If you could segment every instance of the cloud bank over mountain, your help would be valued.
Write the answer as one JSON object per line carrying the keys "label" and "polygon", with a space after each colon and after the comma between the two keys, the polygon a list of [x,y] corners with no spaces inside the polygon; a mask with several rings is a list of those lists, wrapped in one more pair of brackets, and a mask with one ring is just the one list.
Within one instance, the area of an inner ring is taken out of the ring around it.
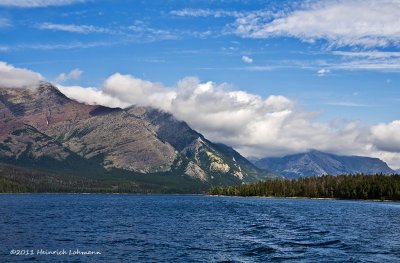
{"label": "cloud bank over mountain", "polygon": [[[265,98],[240,90],[235,90],[227,83],[201,82],[197,77],[186,77],[179,81],[175,87],[167,87],[162,84],[141,79],[134,76],[115,73],[107,78],[100,89],[92,87],[70,86],[57,85],[65,95],[80,102],[125,108],[131,105],[150,106],[170,112],[178,118],[185,121],[193,128],[197,130],[213,141],[228,144],[246,156],[281,156],[286,154],[302,152],[312,149],[347,155],[355,154],[378,157],[383,159],[395,168],[400,167],[400,142],[396,136],[400,131],[399,119],[389,123],[383,123],[370,127],[358,122],[349,122],[334,120],[330,122],[321,122],[317,120],[321,113],[304,111],[296,106],[296,102],[287,97],[279,95],[272,95]],[[41,75],[25,69],[19,69],[5,63],[0,63],[0,73],[3,87],[8,81],[13,85],[23,87],[30,83],[34,83],[42,79]]]}
{"label": "cloud bank over mountain", "polygon": [[17,68],[5,62],[0,61],[0,87],[13,88],[31,88],[37,86],[43,78],[40,74],[32,71],[28,69],[21,68]]}

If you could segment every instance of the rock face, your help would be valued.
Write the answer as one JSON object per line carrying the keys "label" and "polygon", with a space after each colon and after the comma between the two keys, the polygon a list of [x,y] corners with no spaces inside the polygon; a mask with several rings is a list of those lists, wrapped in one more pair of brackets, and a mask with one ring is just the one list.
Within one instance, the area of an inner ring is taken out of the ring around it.
{"label": "rock face", "polygon": [[230,147],[212,143],[185,123],[174,118],[171,114],[152,108],[134,106],[124,109],[82,104],[67,98],[56,88],[48,83],[43,83],[36,89],[0,89],[0,161],[23,166],[34,166],[43,169],[68,169],[77,173],[85,171],[84,167],[104,172],[116,170],[142,174],[174,174],[188,177],[201,183],[216,184],[236,184],[244,182],[252,182],[272,176],[272,174],[257,168]]}
{"label": "rock face", "polygon": [[389,174],[394,172],[386,163],[379,159],[375,158],[356,156],[340,156],[313,150],[306,153],[296,154],[278,158],[264,158],[257,161],[255,163],[259,168],[268,169],[287,178],[295,178],[311,176],[329,175],[348,174],[354,174],[358,173],[371,174],[380,173]]}

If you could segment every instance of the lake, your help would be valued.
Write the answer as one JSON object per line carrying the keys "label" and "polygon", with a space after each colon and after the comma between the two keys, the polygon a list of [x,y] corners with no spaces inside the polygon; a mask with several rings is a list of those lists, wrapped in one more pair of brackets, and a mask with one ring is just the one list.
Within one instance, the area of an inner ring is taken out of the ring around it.
{"label": "lake", "polygon": [[287,199],[224,197],[169,195],[144,195],[24,194],[18,195],[0,195],[0,262],[20,262],[29,261],[52,262],[387,262],[400,262],[400,203],[355,201]]}

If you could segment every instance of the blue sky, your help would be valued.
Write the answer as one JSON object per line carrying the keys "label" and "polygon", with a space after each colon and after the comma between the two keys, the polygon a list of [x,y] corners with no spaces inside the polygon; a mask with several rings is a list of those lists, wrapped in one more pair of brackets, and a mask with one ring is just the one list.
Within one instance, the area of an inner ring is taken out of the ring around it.
{"label": "blue sky", "polygon": [[179,81],[188,76],[194,76],[204,83],[210,81],[231,91],[240,90],[266,99],[272,95],[279,95],[289,99],[298,111],[317,114],[313,121],[328,123],[337,121],[356,122],[361,126],[371,127],[383,123],[387,124],[399,119],[400,91],[400,40],[399,3],[393,0],[371,1],[308,0],[304,1],[127,1],[43,0],[0,0],[0,60],[19,68],[24,68],[39,73],[46,79],[65,86],[96,87],[100,90],[105,87],[105,81],[116,72],[174,89]]}

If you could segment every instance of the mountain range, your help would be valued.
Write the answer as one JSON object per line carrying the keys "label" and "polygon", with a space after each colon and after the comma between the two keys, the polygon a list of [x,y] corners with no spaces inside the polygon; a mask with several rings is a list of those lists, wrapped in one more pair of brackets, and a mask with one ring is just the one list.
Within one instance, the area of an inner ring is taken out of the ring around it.
{"label": "mountain range", "polygon": [[378,158],[374,158],[358,156],[342,156],[314,150],[307,152],[279,157],[265,158],[255,161],[256,166],[262,169],[267,169],[287,178],[295,178],[313,176],[348,174],[356,174],[360,173],[369,174],[381,173],[386,174],[396,173],[387,164]]}
{"label": "mountain range", "polygon": [[[277,158],[266,158],[249,161],[232,148],[226,145],[212,142],[169,113],[150,107],[131,106],[125,109],[83,104],[68,98],[50,83],[43,82],[36,88],[0,88],[0,185],[7,185],[13,189],[27,189],[31,191],[45,191],[57,189],[64,191],[76,191],[80,184],[80,191],[91,191],[95,188],[102,191],[198,193],[206,191],[212,185],[236,185],[279,177],[294,178],[310,176],[364,173],[395,173],[384,162],[376,158],[353,156],[339,156],[314,150],[304,153]],[[28,188],[31,183],[34,188]]]}
{"label": "mountain range", "polygon": [[184,122],[176,119],[171,114],[153,108],[134,106],[125,109],[83,104],[68,98],[50,83],[42,82],[39,87],[30,89],[0,88],[0,162],[26,168],[47,172],[112,180],[115,185],[121,180],[127,180],[141,188],[171,191],[190,185],[190,191],[198,192],[212,185],[233,185],[267,179],[276,175],[258,168],[233,149],[225,145],[213,143],[191,128]]}

